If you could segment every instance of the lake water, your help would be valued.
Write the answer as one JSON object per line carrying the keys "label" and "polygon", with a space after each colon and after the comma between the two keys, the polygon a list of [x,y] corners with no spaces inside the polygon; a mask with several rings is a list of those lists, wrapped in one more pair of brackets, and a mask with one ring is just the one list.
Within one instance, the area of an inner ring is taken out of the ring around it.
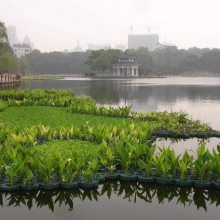
{"label": "lake water", "polygon": [[132,219],[144,220],[148,219],[153,220],[170,220],[174,219],[183,220],[187,219],[200,220],[219,220],[220,192],[212,190],[197,190],[190,188],[180,188],[172,186],[157,186],[153,184],[149,185],[133,184],[121,184],[118,182],[108,182],[103,185],[99,186],[99,189],[90,191],[79,190],[67,191],[59,191],[47,192],[39,191],[28,193],[16,193],[0,195],[3,203],[0,213],[0,218],[9,220],[14,219],[22,220],[26,219],[37,220],[50,220],[54,219],[59,220],[68,220],[72,219],[83,220],[110,220],[114,219],[127,220],[134,220]]}
{"label": "lake water", "polygon": [[[100,186],[98,191],[86,192],[80,192],[79,195],[74,192],[68,192],[64,193],[50,192],[46,193],[38,192],[32,195],[26,194],[2,194],[0,200],[4,208],[1,208],[0,215],[1,219],[13,220],[34,219],[48,220],[53,219],[101,220],[116,219],[125,220],[136,219],[157,219],[169,220],[173,219],[216,220],[220,220],[220,192],[212,190],[205,191],[189,189],[182,189],[174,187],[143,186],[121,185],[114,186],[113,183],[107,191],[103,190],[104,186]],[[104,80],[80,78],[69,78],[62,80],[22,81],[17,88],[22,89],[34,89],[38,88],[53,89],[67,89],[74,90],[76,95],[83,96],[91,96],[96,100],[98,104],[107,105],[120,106],[125,104],[132,105],[132,109],[136,111],[179,111],[181,110],[188,113],[195,119],[199,119],[207,123],[214,128],[220,130],[220,78],[209,77],[205,78],[194,78],[178,77],[139,79]],[[171,143],[168,141],[160,141],[159,144],[164,145],[168,144],[175,145],[177,150],[196,148],[197,146],[197,140],[193,139],[180,143]],[[211,147],[219,143],[219,139],[212,138],[209,144]]]}

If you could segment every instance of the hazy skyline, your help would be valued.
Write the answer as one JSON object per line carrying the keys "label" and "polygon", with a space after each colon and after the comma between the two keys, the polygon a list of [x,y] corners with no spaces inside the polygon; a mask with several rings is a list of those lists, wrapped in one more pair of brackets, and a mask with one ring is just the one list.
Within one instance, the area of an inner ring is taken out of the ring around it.
{"label": "hazy skyline", "polygon": [[187,48],[195,46],[200,47],[220,48],[220,2],[216,0],[187,0],[183,1],[173,0],[107,0],[45,0],[0,0],[1,10],[0,20],[4,21],[6,25],[16,25],[18,38],[22,40],[27,34],[39,50],[46,51],[73,49],[77,44],[77,39],[85,51],[89,43],[98,44],[103,44],[110,43],[113,47],[117,44],[127,44],[127,36],[130,32],[130,26],[133,25],[133,34],[147,34],[146,26],[150,26],[158,29],[152,31],[160,34],[160,42],[168,42],[176,45],[180,48]]}

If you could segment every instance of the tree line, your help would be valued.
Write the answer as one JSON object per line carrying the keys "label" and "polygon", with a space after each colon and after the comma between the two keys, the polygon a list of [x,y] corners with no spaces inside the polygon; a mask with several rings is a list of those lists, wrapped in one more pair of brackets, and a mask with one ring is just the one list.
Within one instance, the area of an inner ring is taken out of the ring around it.
{"label": "tree line", "polygon": [[26,55],[25,58],[29,66],[31,72],[35,74],[70,74],[85,73],[89,71],[89,65],[85,64],[90,54],[91,53],[84,52],[66,53],[54,51],[55,52],[49,52],[43,53],[38,50],[34,49],[31,53]]}
{"label": "tree line", "polygon": [[[187,50],[179,49],[174,46],[165,46],[152,52],[145,48],[140,48],[136,50],[127,50],[125,53],[134,58],[135,62],[139,63],[139,73],[142,75],[151,75],[155,74],[170,75],[179,75],[185,72],[197,72],[204,71],[214,73],[220,73],[220,49],[207,49],[209,48],[202,49],[194,47]],[[104,50],[80,52],[74,52],[68,53],[58,52],[42,53],[38,50],[34,50],[30,55],[26,55],[25,59],[30,67],[30,71],[37,74],[78,74],[96,72],[105,72],[111,70],[113,62],[124,52],[119,50],[110,49]]]}
{"label": "tree line", "polygon": [[16,58],[11,47],[10,47],[7,34],[7,30],[4,23],[0,21],[0,74],[11,73],[19,72],[23,73],[24,72],[29,71],[29,65],[26,59],[26,58],[23,57],[18,59],[19,58]]}

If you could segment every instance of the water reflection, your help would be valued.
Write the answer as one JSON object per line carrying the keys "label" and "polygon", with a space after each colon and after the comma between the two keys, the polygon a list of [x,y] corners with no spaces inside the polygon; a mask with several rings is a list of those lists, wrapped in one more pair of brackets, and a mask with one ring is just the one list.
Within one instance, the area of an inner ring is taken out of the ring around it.
{"label": "water reflection", "polygon": [[16,83],[2,84],[0,84],[0,90],[9,90],[16,89],[20,88],[21,84],[21,82],[16,82]]}
{"label": "water reflection", "polygon": [[42,191],[24,192],[2,193],[0,195],[0,205],[3,207],[15,207],[26,206],[30,210],[32,209],[45,207],[54,213],[56,205],[60,206],[66,206],[70,212],[74,209],[74,202],[78,199],[82,201],[91,201],[96,202],[106,196],[114,201],[118,196],[130,202],[135,204],[139,200],[143,200],[146,204],[156,203],[161,204],[175,202],[177,207],[184,207],[195,206],[198,210],[201,209],[207,211],[209,206],[213,205],[217,207],[220,205],[220,191],[216,191],[211,189],[207,190],[196,189],[192,188],[181,188],[174,186],[160,186],[153,184],[144,185],[137,183],[129,184],[121,183],[117,181],[112,182],[107,182],[98,189],[88,190],[80,190],[80,189],[69,191]]}

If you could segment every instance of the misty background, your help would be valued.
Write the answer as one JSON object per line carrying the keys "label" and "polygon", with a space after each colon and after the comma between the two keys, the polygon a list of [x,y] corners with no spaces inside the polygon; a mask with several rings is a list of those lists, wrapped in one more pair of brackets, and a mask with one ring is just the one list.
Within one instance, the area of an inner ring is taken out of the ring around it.
{"label": "misty background", "polygon": [[107,0],[46,0],[6,0],[0,0],[1,10],[1,19],[7,25],[14,25],[17,29],[17,35],[22,40],[27,34],[33,42],[36,48],[42,51],[62,51],[65,49],[73,49],[77,44],[78,39],[81,47],[86,50],[89,43],[98,44],[109,44],[113,47],[118,44],[127,44],[127,37],[130,32],[130,28],[132,24],[134,34],[148,34],[146,27],[150,26],[157,29],[150,31],[159,34],[161,43],[166,42],[176,45],[180,48],[198,47],[203,48],[207,47],[212,48],[220,48],[220,9],[219,11],[220,4],[218,0],[187,0],[183,1],[171,0]]}

